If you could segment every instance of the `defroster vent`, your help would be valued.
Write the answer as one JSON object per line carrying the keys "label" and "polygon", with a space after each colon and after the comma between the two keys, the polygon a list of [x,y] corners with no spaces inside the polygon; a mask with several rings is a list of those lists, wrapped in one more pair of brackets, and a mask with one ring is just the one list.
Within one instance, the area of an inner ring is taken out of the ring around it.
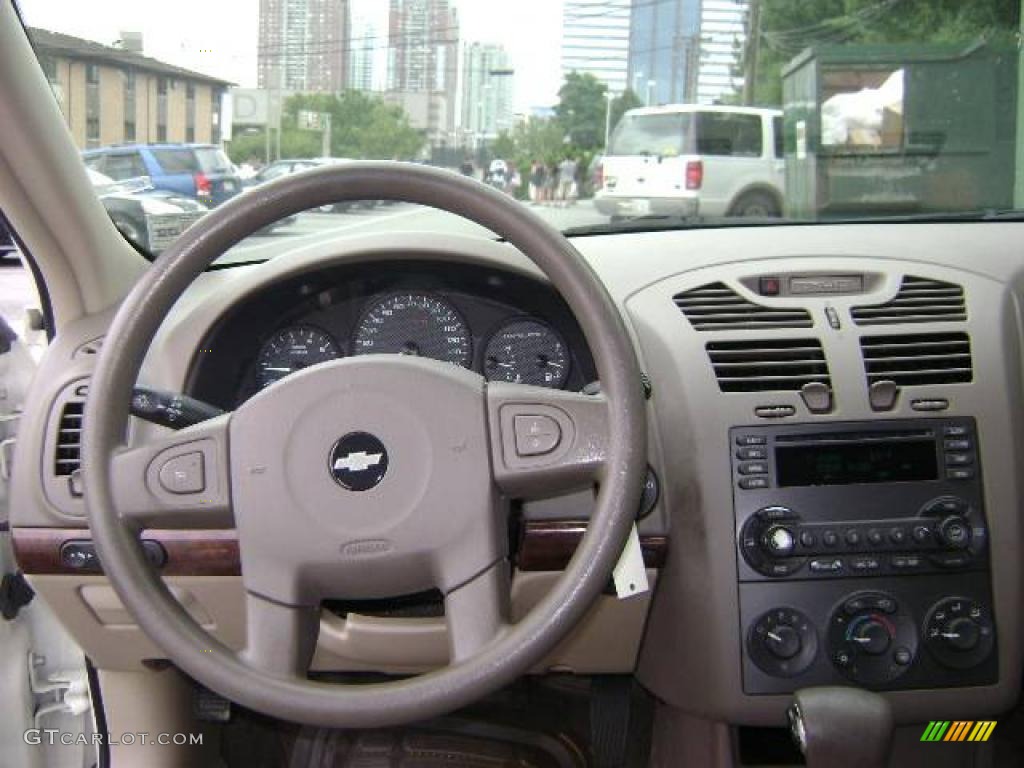
{"label": "defroster vent", "polygon": [[971,382],[973,375],[970,339],[966,333],[943,333],[861,337],[861,346],[868,386],[880,381],[889,380],[900,386],[944,384]]}
{"label": "defroster vent", "polygon": [[828,367],[821,344],[817,339],[774,339],[766,340],[708,342],[706,349],[722,392],[797,391],[809,383],[819,383],[831,387]]}
{"label": "defroster vent", "polygon": [[898,294],[887,303],[871,306],[852,307],[851,314],[855,323],[860,326],[936,322],[948,321],[961,322],[968,319],[963,287],[942,281],[910,276],[904,276]]}
{"label": "defroster vent", "polygon": [[676,295],[673,300],[695,329],[701,331],[783,328],[812,328],[812,318],[806,310],[799,308],[768,307],[748,301],[723,283],[717,282],[689,290]]}

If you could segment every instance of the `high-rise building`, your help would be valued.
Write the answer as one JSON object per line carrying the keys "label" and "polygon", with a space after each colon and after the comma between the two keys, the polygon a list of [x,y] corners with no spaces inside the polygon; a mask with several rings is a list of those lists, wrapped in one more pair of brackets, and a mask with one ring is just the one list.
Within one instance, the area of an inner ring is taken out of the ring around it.
{"label": "high-rise building", "polygon": [[257,59],[259,88],[288,91],[311,92],[323,91],[334,92],[343,90],[347,86],[348,48],[347,32],[348,0],[260,0],[259,33]]}
{"label": "high-rise building", "polygon": [[563,77],[572,72],[592,74],[605,84],[612,93],[621,93],[626,87],[631,0],[565,0],[563,7],[561,62]]}
{"label": "high-rise building", "polygon": [[374,9],[364,0],[350,0],[349,9],[349,25],[348,52],[349,56],[348,87],[358,90],[367,91],[383,89],[386,78],[386,56],[382,63],[379,53],[385,53],[383,30],[378,24]]}
{"label": "high-rise building", "polygon": [[458,72],[459,26],[457,12],[448,0],[391,0],[389,23],[389,61],[388,88],[399,102],[410,100],[404,94],[429,94],[428,134],[434,143],[450,140],[454,134]]}
{"label": "high-rise building", "polygon": [[627,84],[645,104],[693,103],[696,99],[700,49],[701,0],[642,0],[633,3],[631,11]]}
{"label": "high-rise building", "polygon": [[743,76],[740,70],[742,54],[746,41],[749,0],[702,0],[700,27],[701,38],[699,68],[697,79],[697,100],[702,103],[715,103],[742,90]]}
{"label": "high-rise building", "polygon": [[509,55],[501,45],[473,43],[465,47],[463,59],[461,129],[476,139],[493,138],[502,132],[511,130],[513,123],[513,72]]}

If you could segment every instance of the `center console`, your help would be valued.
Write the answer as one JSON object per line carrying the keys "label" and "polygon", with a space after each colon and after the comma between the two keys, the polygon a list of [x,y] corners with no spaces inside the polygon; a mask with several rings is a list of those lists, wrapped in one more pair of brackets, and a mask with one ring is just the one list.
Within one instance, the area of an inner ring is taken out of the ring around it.
{"label": "center console", "polygon": [[972,418],[952,418],[741,427],[730,430],[743,661],[743,688],[747,694],[780,694],[815,685],[851,683],[883,691],[996,683],[998,675],[987,540],[976,427]]}

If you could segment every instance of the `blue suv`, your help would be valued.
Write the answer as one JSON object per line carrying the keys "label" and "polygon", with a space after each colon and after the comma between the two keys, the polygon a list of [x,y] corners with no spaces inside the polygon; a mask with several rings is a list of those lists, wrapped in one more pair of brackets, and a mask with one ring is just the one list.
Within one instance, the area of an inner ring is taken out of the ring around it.
{"label": "blue suv", "polygon": [[216,206],[239,193],[243,187],[234,167],[223,151],[218,146],[207,144],[125,144],[84,151],[83,160],[88,167],[117,181],[148,176],[153,187],[193,198],[209,206]]}

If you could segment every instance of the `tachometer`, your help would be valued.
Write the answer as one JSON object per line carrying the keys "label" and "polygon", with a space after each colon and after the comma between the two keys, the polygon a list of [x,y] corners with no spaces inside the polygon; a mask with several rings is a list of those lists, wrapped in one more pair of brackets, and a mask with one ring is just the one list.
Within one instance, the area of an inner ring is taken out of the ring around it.
{"label": "tachometer", "polygon": [[355,331],[353,349],[354,354],[393,353],[415,355],[452,363],[468,367],[471,359],[471,337],[466,324],[453,306],[441,298],[425,293],[410,292],[393,294],[377,300],[366,310]]}
{"label": "tachometer", "polygon": [[294,372],[314,365],[340,357],[337,345],[327,333],[311,326],[301,325],[284,328],[276,332],[263,344],[258,359],[258,374],[260,387],[264,388]]}
{"label": "tachometer", "polygon": [[565,342],[555,330],[543,322],[530,319],[519,319],[510,322],[500,328],[490,339],[485,350],[484,374],[488,380],[509,382],[560,388],[565,385],[569,372],[569,356]]}

